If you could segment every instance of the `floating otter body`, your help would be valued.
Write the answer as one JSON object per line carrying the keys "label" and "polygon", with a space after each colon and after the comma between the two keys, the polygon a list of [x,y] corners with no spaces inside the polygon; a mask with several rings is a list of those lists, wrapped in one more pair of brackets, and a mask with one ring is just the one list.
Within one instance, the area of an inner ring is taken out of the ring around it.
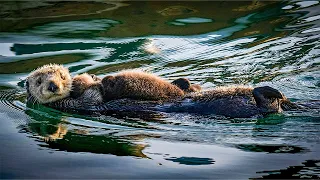
{"label": "floating otter body", "polygon": [[151,113],[160,112],[181,112],[201,114],[212,114],[221,115],[234,118],[246,118],[258,115],[264,115],[272,113],[277,113],[297,107],[296,105],[291,102],[277,90],[267,86],[262,87],[253,88],[243,87],[229,87],[219,88],[208,91],[197,93],[192,93],[181,98],[165,101],[146,101],[130,99],[126,98],[113,100],[97,104],[92,101],[89,102],[84,100],[76,99],[76,100],[67,98],[54,102],[46,104],[50,107],[64,111],[87,113],[92,114],[90,113],[97,112],[103,114],[107,114],[117,112],[134,112],[132,113],[147,112]]}
{"label": "floating otter body", "polygon": [[288,110],[292,108],[296,108],[297,106],[288,100],[282,93],[275,89],[268,86],[254,88],[241,86],[233,86],[229,87],[220,87],[209,91],[205,91],[200,93],[188,95],[178,102],[174,102],[167,105],[161,108],[162,111],[169,112],[188,112],[204,114],[213,114],[236,118],[237,117],[241,118],[252,117],[258,115],[264,115],[272,113],[278,113],[284,110]]}
{"label": "floating otter body", "polygon": [[[167,82],[160,84],[164,81],[155,76],[149,75],[146,77],[142,74],[138,75],[129,71],[115,76],[108,76],[101,80],[101,84],[99,79],[94,80],[89,80],[90,88],[84,88],[83,94],[76,98],[69,96],[60,96],[49,101],[44,101],[45,96],[36,95],[35,92],[40,92],[44,95],[46,91],[51,92],[52,88],[50,85],[52,80],[62,78],[59,67],[52,68],[48,66],[47,67],[38,69],[27,78],[27,88],[29,99],[37,99],[41,96],[42,100],[36,100],[41,103],[60,110],[65,111],[98,112],[102,113],[111,111],[156,112],[184,112],[204,114],[213,114],[222,115],[230,117],[250,117],[261,114],[276,113],[280,112],[284,109],[292,108],[295,105],[289,101],[284,95],[277,90],[267,86],[254,88],[242,87],[238,86],[219,88],[208,91],[185,94],[182,89],[186,90],[185,85],[185,80],[173,82],[176,86]],[[69,83],[66,87],[60,86],[56,86],[54,92],[50,94],[52,96],[63,90],[71,89]],[[37,77],[37,73],[43,79],[43,89],[36,85],[37,81],[33,80]],[[53,69],[57,71],[46,76],[45,68],[49,70]],[[152,98],[154,94],[158,94],[160,98]],[[118,90],[107,95],[111,90]],[[91,75],[83,75],[90,79]],[[190,91],[199,91],[196,88]],[[82,77],[78,81],[83,82]],[[68,81],[72,81],[69,76]],[[190,89],[190,84],[186,86]],[[143,88],[140,93],[139,88]],[[148,92],[149,87],[152,91]],[[136,94],[129,94],[133,92]]]}

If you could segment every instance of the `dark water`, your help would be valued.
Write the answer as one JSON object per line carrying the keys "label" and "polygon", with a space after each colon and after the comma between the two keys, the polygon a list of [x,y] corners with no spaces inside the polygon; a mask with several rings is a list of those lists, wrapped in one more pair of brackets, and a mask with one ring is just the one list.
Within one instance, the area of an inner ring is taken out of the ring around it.
{"label": "dark water", "polygon": [[233,119],[215,116],[202,116],[190,114],[156,114],[145,117],[129,117],[116,115],[104,116],[100,115],[88,116],[64,113],[41,106],[30,108],[25,105],[26,93],[23,87],[24,81],[29,72],[39,66],[50,63],[59,63],[68,66],[73,75],[85,72],[94,73],[101,77],[126,69],[137,68],[152,72],[170,81],[182,77],[187,77],[194,83],[198,83],[205,89],[221,85],[244,84],[254,86],[268,85],[278,89],[293,101],[311,101],[320,99],[320,42],[320,8],[319,1],[270,2],[266,1],[222,2],[130,2],[123,3],[83,2],[0,2],[0,135],[1,149],[0,178],[180,178],[240,179],[257,178],[320,178],[320,172],[320,107],[307,111],[292,111],[257,119]]}

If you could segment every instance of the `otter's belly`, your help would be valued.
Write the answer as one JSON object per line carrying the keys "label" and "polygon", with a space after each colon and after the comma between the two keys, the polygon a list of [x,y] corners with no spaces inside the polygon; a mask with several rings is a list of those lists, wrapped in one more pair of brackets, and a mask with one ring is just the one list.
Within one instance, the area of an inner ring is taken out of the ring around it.
{"label": "otter's belly", "polygon": [[160,111],[169,112],[184,112],[204,114],[212,114],[221,115],[234,118],[236,117],[243,118],[251,117],[260,114],[260,109],[256,105],[256,104],[251,102],[250,99],[243,97],[231,97],[229,98],[222,98],[209,101],[193,101],[190,99],[185,99],[178,103],[166,103],[163,105],[157,106]]}
{"label": "otter's belly", "polygon": [[234,118],[236,117],[240,118],[244,118],[251,117],[257,115],[261,113],[259,108],[249,98],[245,97],[230,97],[226,98],[215,99],[208,101],[195,101],[191,99],[185,99],[178,101],[169,102],[151,101],[144,101],[128,99],[119,99],[110,101],[97,105],[98,104],[76,103],[67,102],[63,103],[52,103],[49,105],[53,108],[58,109],[64,111],[77,111],[83,113],[87,113],[98,112],[102,113],[115,112],[131,112],[135,113],[144,112],[165,112],[169,113],[176,112],[180,112],[202,114],[212,114],[221,115]]}

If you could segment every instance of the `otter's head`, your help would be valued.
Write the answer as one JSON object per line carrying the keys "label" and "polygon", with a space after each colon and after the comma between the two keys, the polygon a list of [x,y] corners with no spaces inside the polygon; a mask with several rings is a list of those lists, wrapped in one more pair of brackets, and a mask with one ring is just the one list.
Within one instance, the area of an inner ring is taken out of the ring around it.
{"label": "otter's head", "polygon": [[30,73],[27,78],[26,85],[28,96],[31,97],[38,102],[43,104],[56,101],[64,98],[68,96],[71,90],[72,83],[72,79],[67,68],[66,68],[61,65],[54,64],[50,64],[41,67]]}
{"label": "otter's head", "polygon": [[92,74],[82,73],[84,74],[77,75],[73,77],[72,82],[72,90],[70,94],[71,97],[76,98],[82,95],[86,89],[93,85],[98,84],[100,83],[101,79],[96,76]]}
{"label": "otter's head", "polygon": [[185,92],[185,93],[196,92],[200,92],[202,88],[201,87],[200,85],[195,84],[191,84],[189,80],[186,78],[179,78],[175,80],[171,83],[171,84],[175,85]]}

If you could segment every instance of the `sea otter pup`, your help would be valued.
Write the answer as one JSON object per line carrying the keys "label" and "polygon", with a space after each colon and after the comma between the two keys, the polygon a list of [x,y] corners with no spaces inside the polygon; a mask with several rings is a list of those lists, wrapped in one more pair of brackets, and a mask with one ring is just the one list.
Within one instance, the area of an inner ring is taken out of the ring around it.
{"label": "sea otter pup", "polygon": [[72,78],[72,89],[70,93],[70,96],[75,99],[79,97],[88,89],[93,87],[94,86],[101,86],[101,79],[96,76],[92,74],[82,73],[84,74],[76,75],[76,76]]}
{"label": "sea otter pup", "polygon": [[[149,73],[137,71],[124,71],[114,76],[107,76],[102,79],[102,83],[104,94],[104,99],[107,100],[119,99],[124,98],[128,98],[142,100],[161,100],[176,99],[185,95],[185,91],[186,92],[194,90],[189,90],[191,86],[189,80],[185,79],[186,81],[182,82],[178,85],[170,83],[159,77],[155,75]],[[183,88],[178,86],[183,84]]]}
{"label": "sea otter pup", "polygon": [[71,97],[76,98],[82,95],[85,90],[90,88],[93,86],[97,86],[102,85],[105,102],[113,99],[128,98],[144,100],[164,100],[170,98],[176,98],[181,96],[187,93],[193,92],[197,92],[201,91],[201,87],[195,84],[191,84],[189,80],[185,78],[181,78],[174,80],[171,84],[157,76],[153,75],[149,73],[133,71],[125,71],[115,76],[106,76],[101,83],[101,79],[94,75],[85,73],[84,74],[76,75],[73,79],[72,86],[72,90],[70,94]]}

